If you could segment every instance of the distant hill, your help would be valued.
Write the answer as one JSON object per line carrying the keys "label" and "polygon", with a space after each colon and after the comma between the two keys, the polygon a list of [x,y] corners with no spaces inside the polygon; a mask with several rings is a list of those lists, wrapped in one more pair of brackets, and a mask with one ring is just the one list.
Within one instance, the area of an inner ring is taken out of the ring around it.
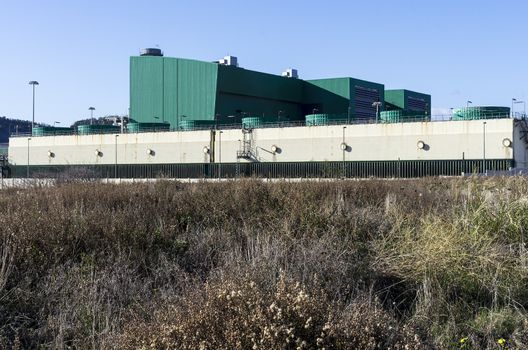
{"label": "distant hill", "polygon": [[9,135],[17,132],[22,133],[29,133],[31,130],[31,121],[22,120],[16,119],[12,119],[2,116],[4,117],[0,117],[0,144],[4,143],[8,143]]}

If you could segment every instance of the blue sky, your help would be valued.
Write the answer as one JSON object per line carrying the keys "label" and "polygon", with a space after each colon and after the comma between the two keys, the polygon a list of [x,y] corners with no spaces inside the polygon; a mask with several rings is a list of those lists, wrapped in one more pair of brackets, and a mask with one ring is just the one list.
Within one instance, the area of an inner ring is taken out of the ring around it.
{"label": "blue sky", "polygon": [[350,76],[382,83],[388,88],[404,88],[432,94],[434,110],[439,113],[464,105],[469,98],[476,105],[510,105],[512,96],[524,100],[528,99],[528,64],[527,33],[528,1],[522,0],[446,0],[414,1],[408,0],[328,1],[217,1],[194,1],[50,0],[6,1],[0,2],[0,115],[31,120],[31,87],[27,84],[29,80],[38,80],[36,120],[50,124],[59,120],[63,126],[89,116],[88,106],[96,107],[95,116],[126,114],[129,102],[129,56],[138,54],[140,48],[159,46],[167,56],[192,58],[210,61],[228,54],[238,56],[240,65],[245,68],[277,74],[289,67],[298,68],[301,77],[306,79],[342,76]]}

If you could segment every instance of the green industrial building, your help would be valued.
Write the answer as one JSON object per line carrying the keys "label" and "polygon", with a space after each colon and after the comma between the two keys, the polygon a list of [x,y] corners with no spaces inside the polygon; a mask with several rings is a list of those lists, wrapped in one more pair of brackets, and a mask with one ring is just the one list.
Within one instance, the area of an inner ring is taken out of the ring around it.
{"label": "green industrial building", "polygon": [[39,176],[55,176],[69,171],[85,173],[92,177],[159,178],[225,178],[253,176],[272,178],[387,177],[410,177],[440,175],[457,175],[477,172],[506,171],[512,168],[525,168],[528,163],[527,141],[528,125],[526,119],[510,118],[510,107],[474,106],[454,110],[449,121],[431,117],[431,96],[408,90],[385,90],[384,85],[348,77],[310,80],[299,79],[296,70],[290,69],[279,76],[240,68],[235,57],[229,56],[216,62],[164,57],[159,49],[144,49],[140,56],[130,57],[130,113],[128,124],[116,119],[114,125],[80,125],[76,128],[35,127],[31,135],[17,135],[9,139],[9,163],[4,156],[0,161],[4,176],[24,177]]}
{"label": "green industrial building", "polygon": [[[276,75],[254,71],[238,67],[235,57],[227,57],[220,61],[207,62],[188,59],[164,57],[158,49],[149,49],[143,55],[130,57],[130,118],[136,122],[167,122],[175,129],[201,121],[222,124],[240,124],[243,118],[258,118],[266,122],[304,122],[307,115],[322,114],[327,118],[357,122],[376,119],[376,112],[385,110],[386,92],[382,84],[347,77],[311,80],[298,79],[295,70],[290,70],[293,74]],[[430,96],[397,89],[404,92],[405,100],[400,104],[396,97],[391,101],[392,105],[404,108],[422,108],[425,114],[430,115]],[[413,103],[415,96],[424,98],[426,102],[420,105]],[[379,102],[377,107],[373,106],[374,102]]]}
{"label": "green industrial building", "polygon": [[431,96],[426,94],[421,93],[403,89],[396,90],[385,90],[385,110],[401,110],[412,113],[418,113],[429,116],[431,115]]}

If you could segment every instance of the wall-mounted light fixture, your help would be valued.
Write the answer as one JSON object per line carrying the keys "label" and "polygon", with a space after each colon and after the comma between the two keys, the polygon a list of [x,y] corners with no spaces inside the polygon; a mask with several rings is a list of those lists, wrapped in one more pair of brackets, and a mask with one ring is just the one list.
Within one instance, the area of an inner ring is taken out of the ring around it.
{"label": "wall-mounted light fixture", "polygon": [[420,149],[424,149],[426,145],[424,141],[420,140],[417,143],[417,148]]}
{"label": "wall-mounted light fixture", "polygon": [[208,146],[204,146],[203,149],[203,153],[205,154],[209,154],[210,151]]}
{"label": "wall-mounted light fixture", "polygon": [[277,154],[275,153],[279,152],[280,148],[276,145],[272,145],[271,147],[271,151],[273,154]]}
{"label": "wall-mounted light fixture", "polygon": [[340,145],[340,149],[343,151],[347,150],[348,146],[345,142],[342,142]]}
{"label": "wall-mounted light fixture", "polygon": [[48,157],[53,158],[55,157],[55,153],[50,150],[47,152]]}
{"label": "wall-mounted light fixture", "polygon": [[502,141],[503,146],[508,148],[512,146],[512,141],[508,138],[504,138]]}
{"label": "wall-mounted light fixture", "polygon": [[103,153],[98,149],[96,149],[94,153],[97,157],[102,157],[103,155]]}
{"label": "wall-mounted light fixture", "polygon": [[155,151],[150,148],[147,148],[146,150],[146,154],[150,156],[154,156],[155,155]]}

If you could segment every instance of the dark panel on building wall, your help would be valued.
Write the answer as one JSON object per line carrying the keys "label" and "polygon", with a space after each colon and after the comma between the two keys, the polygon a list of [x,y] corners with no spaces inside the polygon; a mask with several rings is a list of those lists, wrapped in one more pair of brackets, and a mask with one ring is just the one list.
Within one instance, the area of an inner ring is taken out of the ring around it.
{"label": "dark panel on building wall", "polygon": [[391,108],[393,106],[398,109],[415,112],[424,112],[424,114],[430,116],[431,114],[431,96],[426,94],[421,93],[403,89],[399,89],[395,90],[385,90],[385,101],[390,104]]}
{"label": "dark panel on building wall", "polygon": [[[302,80],[257,72],[236,67],[218,65],[218,95],[216,107],[216,112],[221,123],[239,122],[242,117],[248,116],[263,117],[269,121],[278,119],[279,115],[282,120],[302,120],[303,115],[301,106],[302,102],[304,82]],[[228,121],[227,116],[236,116]]]}
{"label": "dark panel on building wall", "polygon": [[302,80],[248,70],[236,67],[220,65],[218,67],[218,92],[236,95],[241,95],[280,101],[284,101],[296,103],[302,103],[303,91],[303,82]]}
{"label": "dark panel on building wall", "polygon": [[348,77],[344,78],[320,79],[307,81],[307,86],[305,90],[306,102],[313,104],[320,100],[321,105],[320,112],[330,114],[337,114],[349,116],[351,120],[358,119],[375,119],[375,113],[376,109],[372,107],[372,103],[377,101],[382,102],[381,110],[383,109],[384,97],[384,85]]}
{"label": "dark panel on building wall", "polygon": [[[301,105],[297,103],[262,98],[242,95],[238,95],[220,92],[218,96],[217,106],[216,110],[219,115],[219,123],[240,123],[242,117],[262,117],[268,122],[280,120],[285,121],[290,121],[303,120],[303,115]],[[232,115],[235,118],[227,118]]]}
{"label": "dark panel on building wall", "polygon": [[384,90],[384,85],[357,79],[350,78],[350,89],[352,93],[351,100],[351,107],[354,112],[353,114],[355,119],[369,119],[373,120],[376,119],[376,108],[371,105],[375,102],[381,102],[381,104],[378,108],[378,112],[381,112],[384,108],[385,99]]}

